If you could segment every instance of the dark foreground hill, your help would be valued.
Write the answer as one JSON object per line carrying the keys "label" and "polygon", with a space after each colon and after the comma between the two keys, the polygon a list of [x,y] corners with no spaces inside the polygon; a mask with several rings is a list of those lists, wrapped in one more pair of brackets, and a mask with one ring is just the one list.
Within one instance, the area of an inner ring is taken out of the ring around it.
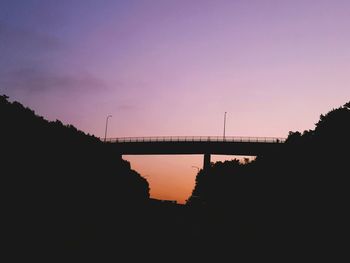
{"label": "dark foreground hill", "polygon": [[348,104],[322,115],[314,130],[290,133],[284,148],[278,153],[260,156],[253,162],[242,164],[237,161],[213,164],[211,168],[198,174],[195,188],[186,206],[157,202],[149,198],[149,187],[147,181],[130,168],[129,163],[121,159],[115,152],[114,147],[59,121],[48,122],[17,102],[10,103],[6,96],[0,96],[0,149],[1,153],[2,227],[3,250],[9,253],[15,263],[19,257],[29,262],[43,257],[46,262],[58,261],[63,262],[147,261],[216,261],[251,261],[266,260],[285,261],[289,259],[322,259],[327,253],[333,259],[347,251],[349,228],[349,189],[350,109]]}
{"label": "dark foreground hill", "polygon": [[0,134],[2,205],[1,209],[3,250],[7,252],[9,259],[14,262],[37,260],[67,262],[97,262],[114,261],[119,262],[139,260],[157,260],[166,261],[193,256],[197,257],[196,248],[199,222],[190,219],[198,216],[181,205],[149,199],[149,186],[147,181],[136,172],[130,169],[130,164],[119,157],[113,145],[102,143],[98,138],[84,133],[69,125],[64,125],[59,121],[49,122],[17,102],[9,102],[7,96],[0,96]]}
{"label": "dark foreground hill", "polygon": [[17,254],[25,253],[24,250],[33,252],[39,250],[43,252],[47,250],[65,252],[86,249],[90,246],[106,246],[114,241],[125,241],[134,232],[145,227],[142,220],[137,218],[144,213],[144,208],[149,199],[149,187],[147,181],[136,172],[130,169],[129,163],[123,160],[116,154],[111,146],[104,144],[97,138],[87,135],[70,125],[63,125],[60,121],[50,122],[38,116],[31,110],[16,102],[10,103],[5,96],[0,96],[0,113],[1,177],[5,209],[3,214],[6,220],[7,244],[17,250]]}
{"label": "dark foreground hill", "polygon": [[[217,163],[207,170],[199,173],[196,179],[196,185],[188,205],[194,207],[201,207],[209,214],[205,229],[213,232],[215,238],[219,229],[238,243],[246,242],[254,247],[254,251],[260,250],[271,255],[281,254],[280,260],[288,259],[293,256],[310,255],[312,259],[319,258],[328,253],[334,257],[345,254],[347,247],[349,234],[350,176],[349,154],[350,144],[350,102],[343,106],[332,110],[325,115],[321,115],[314,130],[290,133],[283,149],[277,154],[258,156],[255,161],[243,164],[237,160]],[[222,238],[221,234],[217,237]]]}

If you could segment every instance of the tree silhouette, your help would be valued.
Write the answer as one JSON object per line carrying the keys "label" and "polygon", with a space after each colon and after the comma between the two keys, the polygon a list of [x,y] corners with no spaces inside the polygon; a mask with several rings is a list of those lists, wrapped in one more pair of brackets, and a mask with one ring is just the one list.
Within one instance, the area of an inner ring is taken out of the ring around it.
{"label": "tree silhouette", "polygon": [[149,189],[148,182],[136,172],[130,169],[130,164],[122,159],[117,155],[113,145],[102,143],[98,138],[85,134],[71,125],[64,125],[58,120],[49,122],[17,102],[9,102],[7,96],[3,95],[0,99],[1,143],[2,161],[1,173],[6,203],[6,223],[10,231],[9,235],[21,249],[27,248],[33,252],[37,249],[64,251],[77,251],[81,248],[88,252],[91,246],[97,247],[123,240],[133,235],[129,228],[142,231],[145,226],[135,219],[144,213],[145,205],[149,199]]}
{"label": "tree silhouette", "polygon": [[214,256],[215,260],[254,260],[276,256],[282,258],[294,256],[298,258],[307,254],[314,259],[323,257],[323,252],[338,248],[337,255],[347,252],[343,241],[348,235],[349,218],[347,209],[350,199],[350,187],[348,156],[350,145],[350,102],[321,116],[314,129],[301,132],[291,132],[279,152],[272,152],[259,156],[254,160],[241,162],[237,160],[218,162],[198,172],[195,187],[185,207],[150,199],[148,182],[135,171],[131,170],[130,164],[119,157],[113,144],[101,142],[98,138],[84,133],[71,125],[65,125],[59,120],[49,122],[17,102],[10,102],[5,94],[0,98],[1,182],[3,187],[4,205],[2,211],[6,231],[3,235],[7,245],[13,249],[12,257],[23,255],[28,259],[29,252],[39,255],[45,252],[67,258],[83,260],[104,261],[103,255],[119,261],[124,255],[130,260],[141,255],[144,260],[147,254],[153,258],[171,258],[180,261],[185,257],[198,261]]}
{"label": "tree silhouette", "polygon": [[[349,217],[345,212],[350,200],[348,188],[350,184],[348,159],[348,150],[350,146],[350,110],[348,101],[344,106],[332,110],[326,114],[321,116],[314,129],[302,132],[290,132],[285,144],[280,152],[257,156],[256,160],[245,164],[240,164],[236,161],[213,164],[212,168],[197,175],[195,188],[192,194],[203,203],[208,205],[204,207],[211,217],[216,218],[215,223],[223,227],[226,233],[230,233],[238,243],[248,240],[250,245],[258,243],[260,248],[265,251],[269,245],[282,253],[302,253],[307,246],[310,253],[320,248],[327,249],[336,246],[342,247],[342,237],[347,233]],[[194,205],[193,198],[189,198],[188,205]],[[214,228],[208,222],[207,229]],[[252,234],[250,230],[255,229]]]}

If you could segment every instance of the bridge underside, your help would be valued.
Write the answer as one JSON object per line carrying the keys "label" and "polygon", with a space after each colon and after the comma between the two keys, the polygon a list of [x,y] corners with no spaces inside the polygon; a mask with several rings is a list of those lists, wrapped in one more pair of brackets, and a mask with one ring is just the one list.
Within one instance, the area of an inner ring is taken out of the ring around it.
{"label": "bridge underside", "polygon": [[127,143],[115,143],[118,151],[121,155],[162,155],[185,154],[206,154],[229,155],[238,155],[255,156],[278,150],[284,143],[274,143],[252,142],[129,142]]}
{"label": "bridge underside", "polygon": [[204,163],[204,168],[207,168],[210,163],[210,154],[223,155],[234,155],[253,156],[257,156],[278,151],[283,145],[283,143],[246,142],[126,142],[121,143],[115,143],[117,150],[120,155],[165,155],[188,154],[205,154]]}

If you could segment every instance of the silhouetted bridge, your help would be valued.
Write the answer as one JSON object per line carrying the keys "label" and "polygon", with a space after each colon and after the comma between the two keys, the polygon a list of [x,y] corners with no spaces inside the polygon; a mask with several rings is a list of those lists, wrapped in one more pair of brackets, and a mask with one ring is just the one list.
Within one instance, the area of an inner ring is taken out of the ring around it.
{"label": "silhouetted bridge", "polygon": [[106,142],[115,143],[117,150],[120,155],[163,155],[186,154],[204,154],[204,169],[210,165],[210,154],[225,155],[232,155],[255,156],[262,155],[271,152],[276,152],[282,147],[285,141],[285,138],[268,137],[231,137],[195,136],[191,137],[185,136],[166,136],[162,137],[135,137],[113,138],[106,139]]}

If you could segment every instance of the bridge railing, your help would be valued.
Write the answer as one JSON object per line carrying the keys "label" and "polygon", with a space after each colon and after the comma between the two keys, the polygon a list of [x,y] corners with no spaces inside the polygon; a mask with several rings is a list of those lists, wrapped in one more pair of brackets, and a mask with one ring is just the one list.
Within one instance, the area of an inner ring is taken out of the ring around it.
{"label": "bridge railing", "polygon": [[162,136],[158,137],[154,136],[155,137],[130,137],[110,138],[106,139],[106,142],[119,143],[142,142],[244,142],[277,143],[284,143],[286,139],[278,137],[256,137],[234,136],[224,136],[226,137],[220,136]]}

